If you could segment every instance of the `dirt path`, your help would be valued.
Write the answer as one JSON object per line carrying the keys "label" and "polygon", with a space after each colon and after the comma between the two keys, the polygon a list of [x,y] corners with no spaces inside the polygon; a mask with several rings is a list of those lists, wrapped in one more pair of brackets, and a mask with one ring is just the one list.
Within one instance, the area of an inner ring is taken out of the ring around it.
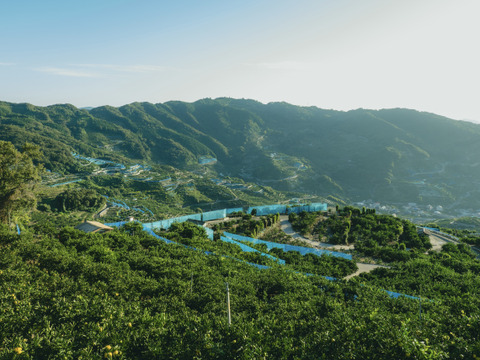
{"label": "dirt path", "polygon": [[108,211],[111,207],[109,207],[106,203],[99,211],[95,216],[96,218],[103,217]]}
{"label": "dirt path", "polygon": [[372,264],[360,263],[356,263],[358,268],[358,269],[356,272],[345,277],[343,278],[346,280],[359,275],[362,273],[369,272],[379,267],[382,267],[389,268],[388,266]]}
{"label": "dirt path", "polygon": [[280,223],[281,229],[288,235],[292,236],[294,239],[303,241],[304,242],[315,248],[321,249],[325,249],[334,251],[341,250],[353,250],[355,245],[338,245],[321,242],[311,240],[302,236],[293,230],[293,229],[287,215],[281,215],[280,218],[281,222]]}
{"label": "dirt path", "polygon": [[[295,240],[300,240],[314,247],[319,249],[338,250],[353,250],[355,245],[336,245],[314,241],[313,241],[302,236],[293,230],[293,229],[287,215],[280,215],[280,225],[281,229],[288,235],[292,236]],[[387,267],[387,266],[372,264],[360,263],[356,263],[358,268],[356,272],[345,277],[344,279],[347,280],[353,277],[357,276],[362,273],[369,272],[379,267]]]}
{"label": "dirt path", "polygon": [[320,243],[316,241],[313,241],[302,236],[293,230],[291,224],[288,219],[288,215],[281,215],[280,218],[280,227],[285,233],[286,234],[297,240],[300,240],[306,243],[315,248],[320,248]]}
{"label": "dirt path", "polygon": [[432,245],[432,250],[437,251],[441,251],[443,245],[447,243],[447,241],[440,238],[432,234],[429,235],[430,242]]}

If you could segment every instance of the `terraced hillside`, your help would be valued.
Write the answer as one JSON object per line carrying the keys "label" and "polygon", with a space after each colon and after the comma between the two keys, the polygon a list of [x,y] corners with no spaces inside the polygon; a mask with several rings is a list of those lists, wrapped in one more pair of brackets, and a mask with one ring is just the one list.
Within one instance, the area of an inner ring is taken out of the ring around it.
{"label": "terraced hillside", "polygon": [[[79,152],[83,155],[121,161],[128,158],[156,164],[165,164],[188,170],[201,170],[208,166],[214,173],[239,177],[245,180],[279,189],[300,191],[349,202],[372,199],[380,203],[395,204],[399,209],[410,203],[436,208],[441,206],[445,213],[474,213],[480,206],[479,188],[480,168],[480,126],[414,110],[396,109],[375,111],[362,109],[346,112],[294,106],[284,103],[261,104],[255,100],[207,99],[189,103],[175,101],[162,104],[134,103],[117,108],[105,106],[88,110],[80,110],[71,105],[59,105],[40,107],[27,104],[0,103],[0,139],[11,141],[20,147],[25,140],[41,145],[45,158],[46,167],[54,171],[73,172],[80,170],[71,156],[71,151]],[[199,164],[203,159],[214,159],[207,165]]]}

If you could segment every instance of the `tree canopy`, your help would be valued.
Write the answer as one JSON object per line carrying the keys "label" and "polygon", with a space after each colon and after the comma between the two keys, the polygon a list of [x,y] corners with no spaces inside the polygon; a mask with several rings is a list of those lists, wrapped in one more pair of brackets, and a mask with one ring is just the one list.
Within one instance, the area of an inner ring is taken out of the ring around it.
{"label": "tree canopy", "polygon": [[39,148],[31,144],[26,143],[20,153],[11,142],[0,141],[0,222],[8,224],[12,222],[14,216],[24,210],[32,208],[36,203],[36,198],[33,190],[40,180],[41,167],[34,166],[33,160],[40,157]]}

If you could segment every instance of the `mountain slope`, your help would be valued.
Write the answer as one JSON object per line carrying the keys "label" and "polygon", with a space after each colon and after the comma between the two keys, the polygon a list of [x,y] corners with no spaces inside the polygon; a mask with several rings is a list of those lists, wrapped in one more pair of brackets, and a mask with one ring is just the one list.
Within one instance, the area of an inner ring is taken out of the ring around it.
{"label": "mountain slope", "polygon": [[27,141],[40,144],[46,154],[46,166],[52,170],[74,171],[75,167],[70,156],[69,151],[80,152],[85,155],[112,159],[125,158],[171,165],[179,168],[191,170],[199,169],[198,159],[203,156],[217,158],[217,163],[211,168],[219,172],[281,189],[302,191],[354,201],[370,199],[384,203],[395,203],[399,205],[410,203],[429,204],[455,208],[480,208],[479,186],[480,170],[480,126],[435,115],[406,109],[337,111],[279,103],[264,104],[251,100],[221,98],[201,100],[193,103],[174,101],[162,104],[134,103],[117,108],[106,106],[89,110],[80,110],[71,105],[58,105],[41,107],[25,104],[0,103],[0,139],[14,142],[18,146]]}

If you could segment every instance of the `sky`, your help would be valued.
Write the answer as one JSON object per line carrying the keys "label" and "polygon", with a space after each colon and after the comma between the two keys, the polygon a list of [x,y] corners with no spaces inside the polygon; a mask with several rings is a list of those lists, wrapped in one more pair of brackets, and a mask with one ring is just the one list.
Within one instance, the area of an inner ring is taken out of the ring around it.
{"label": "sky", "polygon": [[0,101],[25,102],[41,106],[68,102],[78,107],[119,106],[137,101],[160,103],[175,100],[191,102],[204,98],[226,97],[255,99],[264,103],[282,101],[297,105],[339,110],[393,108],[402,107],[431,112],[455,119],[480,122],[480,52],[479,48],[480,22],[477,18],[480,8],[479,0],[244,0],[240,1],[218,0],[0,0]]}

